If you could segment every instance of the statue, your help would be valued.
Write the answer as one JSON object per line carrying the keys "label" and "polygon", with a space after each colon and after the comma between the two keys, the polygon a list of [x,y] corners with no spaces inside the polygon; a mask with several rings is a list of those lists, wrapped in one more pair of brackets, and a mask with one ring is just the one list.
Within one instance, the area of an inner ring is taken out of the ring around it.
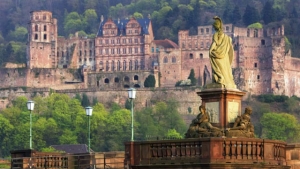
{"label": "statue", "polygon": [[227,129],[226,134],[227,137],[244,137],[253,138],[254,136],[254,127],[252,123],[250,121],[250,115],[252,114],[252,110],[251,107],[246,107],[245,109],[245,113],[242,115],[237,117],[234,124],[232,128]]}
{"label": "statue", "polygon": [[223,32],[222,25],[222,21],[219,17],[215,16],[213,19],[216,21],[213,23],[213,27],[216,31],[213,36],[212,43],[209,50],[209,56],[212,69],[212,83],[205,87],[210,88],[214,86],[219,86],[218,84],[227,88],[236,88],[232,73],[231,65],[233,58],[233,50],[232,41],[231,37],[230,37]]}
{"label": "statue", "polygon": [[220,129],[211,125],[209,116],[206,112],[205,106],[203,105],[199,106],[199,108],[200,113],[197,116],[192,122],[186,134],[185,133],[185,138],[191,138],[208,137],[215,137],[222,136],[222,133]]}

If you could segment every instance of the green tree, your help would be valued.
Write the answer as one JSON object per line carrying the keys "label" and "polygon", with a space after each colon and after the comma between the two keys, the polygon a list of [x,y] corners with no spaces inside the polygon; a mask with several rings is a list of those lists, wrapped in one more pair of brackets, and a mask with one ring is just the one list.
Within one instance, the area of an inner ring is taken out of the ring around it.
{"label": "green tree", "polygon": [[174,129],[169,129],[165,136],[165,137],[175,139],[182,139],[183,138],[181,134],[179,133]]}
{"label": "green tree", "polygon": [[95,9],[87,9],[84,13],[84,22],[88,24],[87,25],[86,29],[85,29],[87,33],[96,33],[97,31],[98,17],[96,12]]}
{"label": "green tree", "polygon": [[4,117],[0,114],[0,157],[6,157],[10,155],[10,151],[12,148],[12,144],[10,144],[13,135],[14,127],[12,124],[10,124],[9,120]]}
{"label": "green tree", "polygon": [[285,113],[265,113],[262,117],[260,121],[262,125],[263,131],[263,135],[264,135],[269,139],[276,140],[289,141],[287,142],[298,140],[299,138],[300,130],[299,126],[298,121],[295,116]]}
{"label": "green tree", "polygon": [[273,4],[271,1],[267,1],[264,6],[262,12],[262,18],[265,24],[269,24],[271,22],[275,22],[276,20],[276,15],[275,11],[276,12],[274,8],[273,7],[272,8]]}
{"label": "green tree", "polygon": [[87,107],[90,106],[90,102],[88,97],[86,93],[83,93],[82,95],[82,99],[81,104],[83,107]]}
{"label": "green tree", "polygon": [[245,25],[249,25],[256,22],[259,22],[260,18],[260,16],[258,10],[256,8],[249,5],[247,5],[245,12],[243,16],[243,21]]}
{"label": "green tree", "polygon": [[195,75],[194,69],[191,69],[190,73],[188,77],[188,79],[192,80],[191,81],[191,85],[195,86],[197,82],[197,78],[196,80]]}
{"label": "green tree", "polygon": [[14,41],[25,42],[27,39],[28,33],[27,28],[23,27],[17,27],[15,30],[10,32],[8,36],[9,36],[10,40]]}
{"label": "green tree", "polygon": [[155,85],[156,81],[154,75],[150,74],[152,75],[150,75],[145,79],[144,83],[144,87],[155,87]]}

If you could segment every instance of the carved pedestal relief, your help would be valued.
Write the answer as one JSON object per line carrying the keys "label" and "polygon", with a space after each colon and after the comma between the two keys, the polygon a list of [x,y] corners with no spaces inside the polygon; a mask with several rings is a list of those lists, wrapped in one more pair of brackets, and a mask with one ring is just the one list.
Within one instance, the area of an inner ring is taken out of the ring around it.
{"label": "carved pedestal relief", "polygon": [[228,116],[227,114],[228,118],[227,119],[229,123],[234,123],[237,116],[238,116],[239,108],[239,103],[237,102],[228,102]]}
{"label": "carved pedestal relief", "polygon": [[219,102],[209,102],[205,104],[206,110],[206,111],[208,114],[210,118],[210,122],[213,123],[219,123],[220,110],[219,109]]}

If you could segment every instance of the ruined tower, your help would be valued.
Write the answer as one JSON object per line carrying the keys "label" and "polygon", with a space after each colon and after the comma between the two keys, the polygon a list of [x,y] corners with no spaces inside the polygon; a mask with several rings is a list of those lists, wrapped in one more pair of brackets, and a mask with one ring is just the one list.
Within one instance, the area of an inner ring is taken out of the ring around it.
{"label": "ruined tower", "polygon": [[49,11],[35,11],[31,13],[30,20],[28,29],[28,33],[27,58],[27,66],[30,68],[55,68],[57,64],[56,58],[57,44],[57,20],[54,18],[52,18],[52,13]]}

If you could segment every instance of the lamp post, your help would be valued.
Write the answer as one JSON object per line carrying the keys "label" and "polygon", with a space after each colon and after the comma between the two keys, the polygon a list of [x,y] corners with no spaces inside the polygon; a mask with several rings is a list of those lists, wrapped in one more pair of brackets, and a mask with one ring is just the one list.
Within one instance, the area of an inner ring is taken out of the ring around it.
{"label": "lamp post", "polygon": [[92,114],[93,108],[91,107],[87,107],[85,108],[86,114],[88,117],[88,152],[90,152],[90,116],[92,116]]}
{"label": "lamp post", "polygon": [[34,102],[32,101],[28,101],[27,103],[27,107],[30,112],[30,142],[29,140],[30,145],[30,149],[32,149],[32,112],[34,109]]}
{"label": "lamp post", "polygon": [[132,119],[134,119],[133,110],[133,99],[135,99],[136,95],[136,90],[135,88],[131,88],[129,89],[128,90],[128,96],[131,101],[131,141],[134,141],[134,131],[133,124],[134,120]]}

